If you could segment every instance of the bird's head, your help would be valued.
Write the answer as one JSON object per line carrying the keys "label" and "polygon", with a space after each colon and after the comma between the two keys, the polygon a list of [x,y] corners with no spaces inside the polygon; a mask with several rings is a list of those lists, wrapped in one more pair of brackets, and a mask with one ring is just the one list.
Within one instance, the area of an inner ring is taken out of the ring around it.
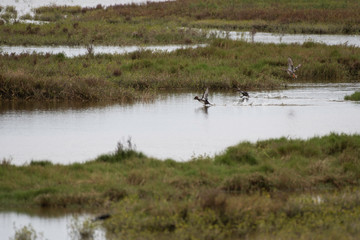
{"label": "bird's head", "polygon": [[196,96],[195,95],[194,100],[199,100],[199,98],[200,97]]}

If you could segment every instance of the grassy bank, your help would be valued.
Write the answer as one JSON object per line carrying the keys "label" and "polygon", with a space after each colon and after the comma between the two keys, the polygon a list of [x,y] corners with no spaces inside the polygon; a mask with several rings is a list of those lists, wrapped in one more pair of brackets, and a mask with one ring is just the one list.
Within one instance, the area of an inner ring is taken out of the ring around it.
{"label": "grassy bank", "polygon": [[360,101],[360,92],[355,92],[351,95],[348,95],[344,97],[345,100],[356,101]]}
{"label": "grassy bank", "polygon": [[209,87],[211,91],[220,90],[232,90],[238,86],[246,90],[279,88],[284,84],[294,82],[286,73],[287,63],[287,58],[291,56],[295,64],[302,64],[295,82],[345,82],[358,81],[360,72],[360,49],[346,46],[327,46],[310,42],[298,45],[253,44],[240,41],[222,40],[213,40],[209,46],[203,48],[178,50],[170,53],[143,51],[139,51],[123,55],[89,55],[72,58],[68,58],[63,55],[23,54],[19,55],[9,54],[0,55],[0,99],[21,99],[50,100],[54,99],[87,100],[124,100],[151,99],[154,95],[154,91],[161,89],[170,90],[182,89],[202,91],[205,87]]}
{"label": "grassy bank", "polygon": [[312,138],[308,140],[291,140],[284,138],[261,141],[254,144],[245,142],[229,148],[224,152],[212,158],[199,158],[181,163],[169,159],[162,161],[150,158],[132,149],[131,145],[119,145],[114,153],[100,156],[93,161],[81,164],[61,165],[54,165],[49,162],[33,162],[25,166],[14,166],[5,161],[0,166],[0,205],[4,208],[14,207],[43,208],[51,207],[73,209],[96,209],[100,212],[111,212],[113,216],[104,223],[109,235],[129,239],[147,238],[174,239],[204,238],[229,239],[246,237],[257,238],[298,238],[305,239],[315,236],[320,239],[337,238],[355,239],[360,232],[360,222],[358,217],[360,212],[359,178],[360,174],[359,161],[360,135],[331,135]]}
{"label": "grassy bank", "polygon": [[192,29],[186,30],[180,29],[181,25],[173,21],[169,21],[154,19],[144,19],[140,18],[129,21],[122,17],[116,20],[100,20],[96,19],[87,21],[77,20],[64,20],[42,24],[31,24],[21,23],[0,25],[0,45],[66,45],[70,46],[79,45],[84,45],[92,43],[100,45],[152,45],[175,44],[188,44],[206,42],[210,41],[206,38],[206,33],[201,33]]}
{"label": "grassy bank", "polygon": [[208,42],[205,36],[195,31],[184,32],[179,27],[216,28],[226,30],[267,31],[265,32],[288,33],[344,34],[360,34],[360,4],[357,0],[340,1],[326,0],[315,2],[286,0],[282,1],[270,0],[258,2],[243,0],[226,1],[222,0],[181,0],[165,2],[156,2],[139,5],[135,4],[111,6],[106,8],[99,5],[93,8],[82,8],[78,6],[47,6],[36,9],[34,18],[29,15],[21,16],[22,19],[31,19],[49,21],[49,24],[38,25],[22,23],[6,24],[11,16],[17,16],[13,8],[1,16],[5,20],[0,22],[0,44],[13,45],[29,44],[34,45],[82,45],[92,43],[110,45],[145,44],[193,43]]}

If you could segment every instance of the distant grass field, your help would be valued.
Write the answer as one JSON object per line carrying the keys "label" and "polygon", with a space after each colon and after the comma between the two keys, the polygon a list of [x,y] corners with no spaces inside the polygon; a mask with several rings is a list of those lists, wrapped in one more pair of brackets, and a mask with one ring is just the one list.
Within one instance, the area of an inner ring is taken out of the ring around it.
{"label": "distant grass field", "polygon": [[131,144],[120,144],[113,153],[101,156],[90,162],[65,165],[56,165],[46,161],[32,162],[25,166],[14,166],[4,159],[0,166],[0,206],[7,209],[12,207],[41,208],[89,209],[111,213],[112,217],[103,224],[109,235],[115,238],[137,239],[141,238],[178,239],[201,238],[231,239],[238,238],[271,239],[288,238],[306,239],[310,238],[323,239],[356,239],[360,231],[359,215],[360,211],[359,179],[360,175],[360,136],[331,134],[323,137],[316,137],[306,140],[280,138],[252,143],[244,142],[232,147],[214,157],[199,157],[186,162],[176,162],[170,159],[160,160],[150,158],[134,150]]}
{"label": "distant grass field", "polygon": [[360,4],[358,0],[336,1],[332,0],[312,1],[271,0],[261,1],[235,0],[228,1],[222,0],[177,0],[179,1],[156,2],[149,2],[145,4],[131,4],[106,7],[99,5],[93,8],[82,8],[78,6],[46,6],[35,9],[35,16],[27,15],[18,17],[22,19],[32,19],[51,22],[47,24],[34,24],[22,23],[8,24],[9,20],[17,16],[16,9],[9,7],[0,18],[0,45],[83,45],[92,43],[106,45],[175,44],[206,43],[210,41],[205,34],[200,34],[196,31],[182,31],[182,27],[193,27],[206,29],[215,28],[224,30],[259,31],[279,33],[349,34],[360,34]]}
{"label": "distant grass field", "polygon": [[[222,90],[233,91],[237,86],[246,90],[263,89],[272,89],[284,87],[287,83],[298,82],[357,82],[360,75],[360,49],[346,46],[328,46],[309,42],[299,45],[249,43],[222,39],[212,40],[210,46],[193,49],[182,49],[171,53],[144,51],[139,51],[123,55],[111,55],[107,54],[97,55],[90,54],[73,58],[67,58],[61,53],[56,55],[42,54],[23,54],[19,55],[9,54],[0,55],[0,99],[47,100],[73,100],[90,101],[113,100],[117,101],[148,100],[153,98],[158,90],[202,90],[208,86],[211,91]],[[301,63],[302,67],[298,71],[298,77],[295,81],[286,74],[287,57],[292,57],[295,64]]]}

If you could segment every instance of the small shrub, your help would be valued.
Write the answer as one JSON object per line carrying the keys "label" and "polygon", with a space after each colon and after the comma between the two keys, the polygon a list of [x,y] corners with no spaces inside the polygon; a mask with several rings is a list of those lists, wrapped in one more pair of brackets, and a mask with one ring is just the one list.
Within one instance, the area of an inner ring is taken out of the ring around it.
{"label": "small shrub", "polygon": [[121,76],[122,72],[121,69],[114,69],[113,74],[115,76]]}
{"label": "small shrub", "polygon": [[356,101],[360,101],[360,92],[357,91],[351,95],[348,95],[344,97],[344,100]]}
{"label": "small shrub", "polygon": [[119,141],[117,144],[117,148],[115,152],[115,156],[119,158],[124,159],[132,157],[143,157],[143,154],[141,153],[136,152],[136,145],[132,143],[132,141],[130,137],[129,137],[127,141],[126,140],[127,146]]}
{"label": "small shrub", "polygon": [[143,158],[145,157],[143,153],[139,152],[136,151],[136,145],[132,143],[131,137],[130,139],[129,137],[125,144],[120,141],[117,143],[117,147],[114,153],[110,154],[106,154],[99,156],[96,160],[96,161],[105,162],[121,162],[126,159],[133,158]]}
{"label": "small shrub", "polygon": [[51,162],[47,160],[37,161],[33,161],[33,159],[30,163],[30,166],[43,166],[41,167],[49,166],[53,165],[52,162]]}
{"label": "small shrub", "polygon": [[25,20],[31,20],[32,18],[31,14],[27,13],[27,14],[21,16],[20,19]]}
{"label": "small shrub", "polygon": [[227,192],[232,193],[250,193],[260,191],[264,191],[268,192],[272,190],[273,188],[273,183],[266,177],[258,173],[254,173],[248,176],[237,175],[230,178],[226,179],[222,185],[222,189]]}
{"label": "small shrub", "polygon": [[224,164],[228,165],[235,164],[243,164],[256,165],[258,162],[257,157],[255,153],[253,148],[252,148],[250,143],[243,143],[241,144],[233,147],[229,147],[224,154],[216,156],[215,158],[215,162],[219,164]]}
{"label": "small shrub", "polygon": [[146,177],[144,175],[142,171],[134,170],[130,172],[126,179],[128,183],[135,186],[139,186],[144,185],[146,181]]}
{"label": "small shrub", "polygon": [[301,45],[305,48],[313,48],[317,46],[318,44],[312,41],[306,41]]}
{"label": "small shrub", "polygon": [[59,53],[57,54],[53,57],[57,60],[55,61],[62,62],[64,61],[66,57],[64,53]]}
{"label": "small shrub", "polygon": [[211,209],[217,211],[224,212],[226,207],[226,196],[224,192],[219,189],[213,189],[205,191],[201,193],[200,192],[199,198],[200,206],[204,209]]}
{"label": "small shrub", "polygon": [[53,194],[57,191],[55,189],[51,192],[49,191],[50,194],[46,193],[42,194],[38,194],[38,196],[34,198],[34,202],[41,207],[45,208],[52,207],[61,207],[65,208],[71,206],[93,205],[101,204],[102,200],[98,198],[99,196],[100,195],[90,193],[68,194]]}
{"label": "small shrub", "polygon": [[124,198],[128,195],[126,191],[125,190],[121,190],[113,188],[112,188],[108,190],[102,195],[107,198],[111,201],[118,201]]}
{"label": "small shrub", "polygon": [[30,223],[28,226],[25,226],[19,229],[18,230],[14,224],[15,234],[14,238],[10,238],[10,240],[34,240],[38,239],[38,236],[36,232],[31,225]]}
{"label": "small shrub", "polygon": [[10,157],[11,158],[3,158],[1,161],[0,165],[3,166],[10,166],[12,161],[14,160]]}
{"label": "small shrub", "polygon": [[5,11],[6,12],[14,14],[17,14],[17,12],[14,6],[6,6]]}
{"label": "small shrub", "polygon": [[76,171],[84,169],[84,165],[80,163],[74,163],[70,165],[69,164],[69,168],[72,170],[78,170]]}
{"label": "small shrub", "polygon": [[329,155],[334,155],[342,153],[345,150],[349,148],[350,149],[359,147],[358,144],[355,143],[352,138],[349,137],[344,135],[339,135],[333,133],[326,137],[325,136],[326,141],[324,141],[323,148],[324,149],[323,151],[327,153]]}
{"label": "small shrub", "polygon": [[70,233],[71,239],[76,240],[91,240],[96,239],[95,232],[95,224],[89,220],[86,220],[82,221],[76,216],[74,216],[71,221],[70,228]]}

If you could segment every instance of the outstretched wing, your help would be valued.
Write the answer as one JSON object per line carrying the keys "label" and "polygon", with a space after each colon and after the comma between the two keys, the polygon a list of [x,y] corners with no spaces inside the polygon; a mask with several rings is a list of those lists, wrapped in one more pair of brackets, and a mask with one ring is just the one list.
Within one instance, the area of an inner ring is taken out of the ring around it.
{"label": "outstretched wing", "polygon": [[301,64],[298,65],[298,66],[294,68],[294,72],[299,68],[301,67]]}
{"label": "outstretched wing", "polygon": [[204,93],[202,97],[202,99],[207,100],[208,96],[208,88],[207,88]]}
{"label": "outstretched wing", "polygon": [[289,56],[288,61],[288,69],[289,71],[293,71],[293,62],[291,58]]}

